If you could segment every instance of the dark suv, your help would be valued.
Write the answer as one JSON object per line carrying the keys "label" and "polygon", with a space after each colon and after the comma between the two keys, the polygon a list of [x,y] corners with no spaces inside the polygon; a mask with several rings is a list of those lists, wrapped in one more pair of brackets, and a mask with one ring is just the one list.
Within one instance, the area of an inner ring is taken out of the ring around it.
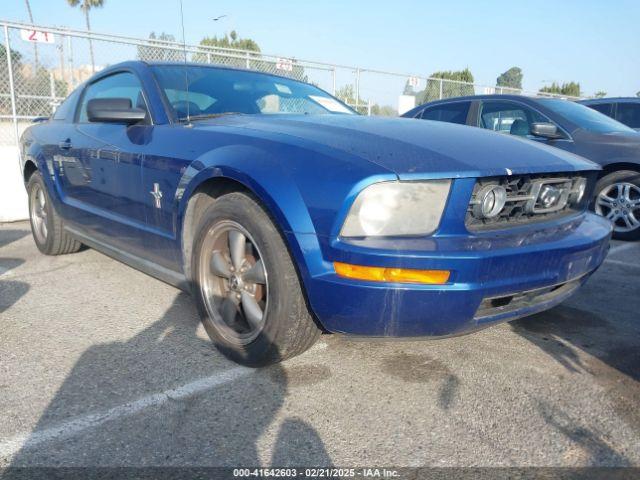
{"label": "dark suv", "polygon": [[614,238],[626,240],[640,240],[640,133],[611,118],[583,105],[570,101],[554,98],[537,98],[514,95],[480,95],[475,96],[452,98],[431,102],[417,107],[404,114],[404,117],[447,122],[479,127],[547,144],[585,157],[601,165],[603,169],[596,187],[592,207],[595,212],[608,218],[614,224]]}
{"label": "dark suv", "polygon": [[631,97],[625,98],[620,97],[618,98],[602,98],[585,100],[578,102],[608,116],[615,119],[624,124],[636,130],[640,130],[640,98],[635,98]]}

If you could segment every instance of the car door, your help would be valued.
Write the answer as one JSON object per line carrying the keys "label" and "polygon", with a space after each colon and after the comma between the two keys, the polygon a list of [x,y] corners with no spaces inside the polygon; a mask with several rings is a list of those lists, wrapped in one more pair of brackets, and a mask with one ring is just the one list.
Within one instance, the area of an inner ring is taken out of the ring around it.
{"label": "car door", "polygon": [[[542,143],[574,153],[576,148],[575,144],[569,136],[556,122],[532,107],[521,102],[506,100],[483,100],[479,106],[476,126],[501,133],[519,136],[534,141]],[[531,124],[536,122],[553,123],[564,136],[563,138],[548,138],[535,136],[530,133]]]}
{"label": "car door", "polygon": [[74,130],[61,147],[66,150],[66,161],[58,165],[65,202],[75,209],[74,220],[84,232],[105,243],[139,253],[143,252],[143,233],[146,222],[144,204],[144,196],[141,191],[141,166],[144,154],[145,138],[151,138],[153,126],[150,115],[144,121],[134,125],[90,121],[87,112],[88,101],[98,98],[128,98],[133,106],[148,110],[141,83],[134,73],[129,71],[119,71],[97,79],[85,88],[76,112]]}

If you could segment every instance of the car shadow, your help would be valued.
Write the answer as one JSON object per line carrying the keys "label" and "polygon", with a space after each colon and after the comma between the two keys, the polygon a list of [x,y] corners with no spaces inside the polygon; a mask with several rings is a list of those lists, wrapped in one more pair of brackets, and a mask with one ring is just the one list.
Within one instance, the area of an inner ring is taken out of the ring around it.
{"label": "car shadow", "polygon": [[626,467],[631,465],[627,458],[617,452],[604,440],[600,434],[586,427],[582,426],[579,420],[572,417],[554,407],[549,402],[539,401],[537,408],[539,413],[547,425],[551,426],[558,432],[572,442],[576,447],[568,451],[565,455],[567,461],[578,462],[584,466],[613,467]]}
{"label": "car shadow", "polygon": [[570,375],[588,375],[603,388],[617,415],[640,435],[640,412],[637,408],[637,400],[640,396],[640,339],[635,322],[604,317],[595,311],[563,305],[543,313],[511,322],[512,330],[529,341],[556,360]]}
{"label": "car shadow", "polygon": [[[300,419],[276,419],[287,396],[289,383],[287,371],[282,363],[262,369],[248,369],[232,363],[222,357],[199,331],[199,321],[191,297],[181,292],[161,318],[129,339],[91,346],[83,353],[41,416],[32,432],[11,460],[11,470],[32,466],[57,467],[72,466],[199,466],[255,467],[262,465],[332,465],[321,439],[313,427]],[[275,444],[265,445],[260,443],[261,436],[277,429]]]}
{"label": "car shadow", "polygon": [[30,285],[21,281],[15,281],[2,278],[2,275],[13,270],[24,263],[24,260],[19,258],[0,258],[0,314],[6,311],[24,296],[30,290]]}
{"label": "car shadow", "polygon": [[1,248],[7,245],[23,238],[26,236],[31,234],[31,230],[21,229],[3,229],[0,233],[0,248]]}
{"label": "car shadow", "polygon": [[12,306],[26,294],[30,290],[30,285],[24,282],[16,281],[0,280],[0,314],[2,314]]}

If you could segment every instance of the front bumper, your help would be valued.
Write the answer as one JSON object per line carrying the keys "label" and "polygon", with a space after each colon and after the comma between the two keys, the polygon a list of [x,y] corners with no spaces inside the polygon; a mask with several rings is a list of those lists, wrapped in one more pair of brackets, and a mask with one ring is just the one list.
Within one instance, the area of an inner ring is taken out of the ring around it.
{"label": "front bumper", "polygon": [[455,335],[472,331],[494,323],[511,320],[551,308],[570,296],[602,263],[608,250],[611,231],[610,222],[588,213],[569,220],[544,227],[516,229],[489,234],[433,238],[356,242],[327,241],[320,247],[331,256],[329,260],[362,265],[425,269],[448,270],[452,272],[450,283],[443,285],[405,285],[359,281],[340,278],[332,271],[305,280],[309,303],[317,318],[328,331],[362,336],[407,337]]}

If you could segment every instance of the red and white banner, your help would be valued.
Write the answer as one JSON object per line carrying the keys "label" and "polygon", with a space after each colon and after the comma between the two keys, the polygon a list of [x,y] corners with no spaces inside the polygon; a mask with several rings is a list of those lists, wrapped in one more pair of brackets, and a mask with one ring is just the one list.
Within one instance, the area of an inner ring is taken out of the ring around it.
{"label": "red and white banner", "polygon": [[283,58],[278,58],[276,64],[276,69],[281,70],[287,71],[291,72],[293,69],[293,62],[291,59]]}
{"label": "red and white banner", "polygon": [[47,43],[51,44],[55,42],[55,38],[53,33],[42,31],[35,30],[21,29],[20,34],[22,40],[30,42]]}

